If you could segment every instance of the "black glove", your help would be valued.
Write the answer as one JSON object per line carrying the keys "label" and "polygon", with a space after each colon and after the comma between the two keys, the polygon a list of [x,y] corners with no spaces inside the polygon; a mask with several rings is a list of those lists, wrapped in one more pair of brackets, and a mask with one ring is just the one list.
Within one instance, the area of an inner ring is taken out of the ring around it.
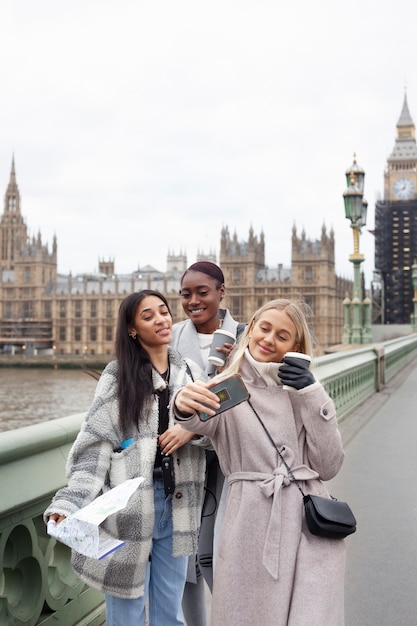
{"label": "black glove", "polygon": [[316,382],[313,374],[308,370],[309,362],[305,361],[291,357],[284,357],[284,360],[278,371],[278,375],[282,382],[282,384],[292,387],[298,390],[302,389]]}

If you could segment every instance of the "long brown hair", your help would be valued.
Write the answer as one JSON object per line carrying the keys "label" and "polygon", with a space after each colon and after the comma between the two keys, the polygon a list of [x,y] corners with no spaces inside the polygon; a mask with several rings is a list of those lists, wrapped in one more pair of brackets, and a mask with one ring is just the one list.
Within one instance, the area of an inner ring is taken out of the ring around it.
{"label": "long brown hair", "polygon": [[139,429],[140,421],[146,419],[145,410],[149,405],[153,395],[152,364],[148,353],[138,340],[129,336],[129,329],[133,323],[137,310],[143,299],[149,296],[156,296],[163,302],[171,314],[168,302],[163,294],[154,290],[144,290],[131,294],[124,299],[120,306],[116,332],[115,349],[119,367],[118,374],[118,399],[121,429],[128,434],[132,427]]}

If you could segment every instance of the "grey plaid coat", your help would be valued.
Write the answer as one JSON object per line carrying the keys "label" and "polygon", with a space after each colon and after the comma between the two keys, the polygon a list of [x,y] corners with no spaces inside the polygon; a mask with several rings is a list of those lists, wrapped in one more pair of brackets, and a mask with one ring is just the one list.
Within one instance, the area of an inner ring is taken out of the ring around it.
{"label": "grey plaid coat", "polygon": [[[70,453],[67,462],[67,486],[58,491],[44,514],[45,522],[51,513],[68,516],[89,503],[100,494],[130,478],[143,476],[145,480],[131,498],[126,508],[106,519],[101,526],[111,535],[125,541],[126,545],[100,561],[72,552],[72,565],[77,576],[91,587],[122,598],[134,598],[143,595],[146,566],[149,558],[154,521],[153,486],[153,469],[157,447],[158,425],[158,399],[153,400],[147,419],[141,421],[140,432],[131,433],[134,443],[121,452],[114,452],[125,438],[118,425],[119,416],[117,396],[117,381],[118,363],[114,361],[107,365],[98,382],[94,400]],[[173,455],[176,487],[172,499],[173,521],[173,543],[172,550],[174,556],[187,556],[197,551],[205,470],[205,456],[203,447],[197,443],[186,444]],[[169,349],[170,372],[169,384],[171,393],[191,380],[184,361],[176,351]],[[186,360],[195,379],[205,379],[205,375],[194,362]],[[154,370],[153,381],[155,390],[166,388],[164,380]]]}

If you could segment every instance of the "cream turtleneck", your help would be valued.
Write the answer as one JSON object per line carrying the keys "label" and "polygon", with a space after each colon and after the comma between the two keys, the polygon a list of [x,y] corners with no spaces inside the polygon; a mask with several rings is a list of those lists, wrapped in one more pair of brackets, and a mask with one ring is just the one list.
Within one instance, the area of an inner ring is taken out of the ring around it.
{"label": "cream turtleneck", "polygon": [[270,362],[260,362],[254,359],[250,353],[248,348],[246,348],[245,355],[249,363],[256,369],[259,374],[265,381],[268,387],[273,386],[282,385],[280,378],[278,376],[278,371],[282,363]]}

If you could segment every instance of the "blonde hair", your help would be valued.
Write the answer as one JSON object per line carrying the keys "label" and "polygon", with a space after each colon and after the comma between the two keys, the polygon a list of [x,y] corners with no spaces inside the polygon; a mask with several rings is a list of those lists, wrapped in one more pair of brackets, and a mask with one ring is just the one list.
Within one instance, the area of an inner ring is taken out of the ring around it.
{"label": "blonde hair", "polygon": [[248,347],[251,333],[254,325],[265,312],[272,309],[283,311],[289,316],[295,327],[296,331],[296,336],[295,343],[299,345],[299,352],[307,354],[313,357],[313,335],[309,325],[310,320],[313,316],[311,308],[302,300],[277,299],[268,302],[259,308],[253,315],[248,325],[238,341],[234,349],[230,355],[230,359],[226,367],[223,371],[216,379],[223,379],[239,372],[246,348]]}

